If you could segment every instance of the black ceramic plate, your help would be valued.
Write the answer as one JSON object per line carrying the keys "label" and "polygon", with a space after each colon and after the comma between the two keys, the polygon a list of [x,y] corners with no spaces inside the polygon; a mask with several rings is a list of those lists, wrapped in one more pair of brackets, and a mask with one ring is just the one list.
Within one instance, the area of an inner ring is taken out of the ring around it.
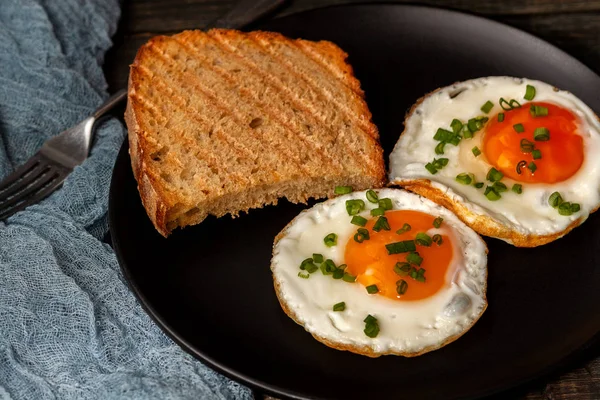
{"label": "black ceramic plate", "polygon": [[[489,246],[489,307],[479,322],[464,337],[440,350],[413,359],[391,356],[372,359],[328,348],[315,340],[282,312],[274,293],[269,267],[273,237],[304,207],[287,203],[252,211],[239,218],[209,218],[198,226],[179,230],[166,240],[157,234],[141,206],[125,144],[116,163],[111,189],[110,222],[115,249],[126,277],[145,309],[175,341],[205,363],[235,379],[277,395],[295,397],[330,397],[447,399],[477,397],[503,390],[547,373],[567,361],[600,333],[600,250],[600,216],[595,215],[563,239],[536,249],[518,249],[497,240],[486,240]],[[551,45],[522,32],[485,19],[439,9],[394,5],[336,7],[306,12],[269,22],[259,27],[313,40],[332,40],[350,54],[350,61],[365,91],[387,155],[403,129],[402,120],[410,105],[424,93],[460,80],[489,75],[508,75],[539,79],[573,92],[598,112],[600,108],[600,78],[583,65]]]}

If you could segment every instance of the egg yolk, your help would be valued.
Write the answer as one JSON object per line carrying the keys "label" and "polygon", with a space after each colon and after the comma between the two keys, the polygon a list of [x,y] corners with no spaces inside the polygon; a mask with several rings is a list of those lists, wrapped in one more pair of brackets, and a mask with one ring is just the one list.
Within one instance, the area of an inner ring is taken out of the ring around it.
{"label": "egg yolk", "polygon": [[[520,182],[543,183],[552,183],[564,181],[576,173],[582,165],[584,156],[583,139],[578,133],[578,119],[571,111],[554,104],[542,102],[527,103],[519,108],[504,112],[504,121],[498,122],[497,115],[492,117],[486,127],[483,139],[483,151],[489,162],[506,176]],[[532,153],[522,151],[521,146],[522,139],[526,139],[534,145],[541,153],[541,158],[535,160]],[[534,141],[534,130],[540,127],[548,128],[550,135],[550,139],[546,141]],[[542,106],[548,108],[548,116],[533,117],[530,112],[530,105]],[[521,173],[517,173],[517,165],[524,160],[528,166],[533,161],[537,167],[533,173],[522,162]],[[519,134],[513,127],[520,123],[525,130]]]}
{"label": "egg yolk", "polygon": [[[447,235],[442,235],[442,245],[432,243],[430,247],[416,245],[416,251],[423,259],[420,266],[413,266],[417,269],[421,268],[425,269],[425,282],[420,282],[408,276],[400,276],[393,270],[397,262],[406,262],[407,253],[394,254],[390,255],[386,248],[387,244],[401,241],[414,240],[416,235],[421,232],[425,233],[434,228],[433,223],[435,217],[418,211],[406,210],[387,211],[385,215],[391,229],[376,232],[372,229],[378,217],[373,218],[368,221],[365,227],[369,232],[370,239],[358,243],[352,237],[348,242],[345,249],[346,272],[357,277],[357,281],[366,287],[375,284],[379,290],[378,294],[397,300],[420,300],[433,295],[441,289],[446,283],[446,273],[453,257],[452,238]],[[404,279],[409,286],[403,295],[398,294],[397,283],[400,279]],[[405,223],[412,227],[408,232],[398,234],[397,230],[401,229]]]}

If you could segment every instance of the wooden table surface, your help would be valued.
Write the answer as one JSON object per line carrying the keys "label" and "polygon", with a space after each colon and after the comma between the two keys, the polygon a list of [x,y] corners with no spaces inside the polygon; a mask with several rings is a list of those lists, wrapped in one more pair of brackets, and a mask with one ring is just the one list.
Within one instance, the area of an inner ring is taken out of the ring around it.
{"label": "wooden table surface", "polygon": [[[514,26],[544,39],[574,56],[600,74],[600,0],[428,0],[414,1],[396,1],[400,3],[419,3],[466,11],[484,16]],[[232,7],[236,0],[124,0],[123,13],[114,42],[116,46],[106,55],[105,70],[111,92],[126,86],[129,65],[133,59],[138,47],[155,34],[171,34],[186,29],[201,29]],[[582,400],[600,399],[600,348],[588,351],[583,360],[569,369],[497,397],[502,399],[553,400],[565,399]],[[286,6],[277,12],[274,17],[286,15],[300,11],[333,4],[360,3],[369,2],[365,0],[289,0]],[[589,307],[599,307],[594,304]]]}

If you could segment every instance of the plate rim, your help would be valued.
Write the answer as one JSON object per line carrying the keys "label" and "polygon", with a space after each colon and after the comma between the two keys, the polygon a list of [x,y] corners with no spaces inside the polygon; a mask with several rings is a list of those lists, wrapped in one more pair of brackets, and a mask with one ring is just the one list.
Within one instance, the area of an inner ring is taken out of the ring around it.
{"label": "plate rim", "polygon": [[[293,390],[250,377],[245,374],[227,366],[198,350],[176,332],[153,307],[133,279],[129,269],[123,257],[121,246],[115,239],[118,224],[115,215],[115,209],[118,198],[114,189],[117,180],[115,172],[120,164],[130,165],[129,143],[126,135],[119,151],[113,167],[109,190],[108,220],[113,249],[127,285],[133,293],[144,311],[162,331],[182,349],[197,360],[230,379],[247,386],[253,391],[260,391],[264,394],[293,399],[323,398],[325,397],[309,397]],[[526,37],[537,44],[562,56],[600,79],[600,73],[570,54],[553,44],[533,34],[505,23],[466,11],[448,7],[408,3],[379,2],[363,3],[336,4],[312,8],[257,22],[242,30],[248,30],[252,28],[258,28],[271,21],[276,21],[330,9],[371,8],[389,7],[404,9],[418,9],[430,12],[440,12],[457,15],[461,18],[470,18],[512,31],[512,33]],[[563,373],[570,369],[575,368],[577,363],[600,356],[596,350],[600,350],[600,330],[592,338],[578,348],[572,351],[557,363],[542,369],[532,376],[521,379],[504,386],[492,388],[479,395],[466,397],[466,399],[484,399],[489,397],[508,393],[551,377],[554,374]],[[591,356],[586,356],[586,350],[592,349]]]}

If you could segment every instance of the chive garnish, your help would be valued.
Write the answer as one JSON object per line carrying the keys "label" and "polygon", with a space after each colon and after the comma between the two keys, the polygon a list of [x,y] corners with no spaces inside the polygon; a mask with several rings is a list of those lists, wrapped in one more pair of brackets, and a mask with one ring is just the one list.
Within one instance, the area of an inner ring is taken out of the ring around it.
{"label": "chive garnish", "polygon": [[537,171],[537,166],[533,161],[531,162],[527,165],[527,168],[532,172],[530,173],[535,173],[536,169]]}
{"label": "chive garnish", "polygon": [[500,193],[504,192],[508,190],[507,186],[503,183],[499,181],[493,183],[492,188],[498,193]]}
{"label": "chive garnish", "polygon": [[574,213],[579,212],[580,210],[580,204],[576,203],[571,203],[571,212]]}
{"label": "chive garnish", "polygon": [[359,228],[354,236],[354,240],[359,243],[361,243],[365,240],[369,240],[370,238],[369,232],[368,230],[363,228]]}
{"label": "chive garnish", "polygon": [[324,260],[324,258],[322,254],[314,253],[312,257],[312,258],[315,263],[319,263],[319,264],[323,262]]}
{"label": "chive garnish", "polygon": [[562,202],[558,208],[559,215],[568,216],[572,214],[571,209],[571,203],[569,202]]}
{"label": "chive garnish", "polygon": [[334,190],[334,192],[336,195],[340,195],[347,194],[352,192],[352,187],[350,186],[336,186]]}
{"label": "chive garnish", "polygon": [[538,149],[536,149],[532,151],[532,156],[534,160],[543,158],[542,157],[542,154],[540,150]]}
{"label": "chive garnish", "polygon": [[496,201],[500,199],[501,197],[501,195],[491,186],[487,186],[485,191],[484,194],[488,200],[492,201]]}
{"label": "chive garnish", "polygon": [[450,125],[452,129],[453,133],[458,134],[461,130],[463,126],[462,122],[461,121],[457,119],[453,119]]}
{"label": "chive garnish", "polygon": [[414,251],[416,250],[416,246],[414,240],[408,240],[404,241],[396,242],[388,244],[385,246],[387,250],[389,255],[394,254],[405,253],[409,252]]}
{"label": "chive garnish", "polygon": [[530,114],[534,117],[540,117],[547,116],[548,114],[548,108],[542,106],[536,105],[531,105],[530,108]]}
{"label": "chive garnish", "polygon": [[335,264],[332,259],[327,259],[326,261],[322,263],[320,267],[319,267],[323,275],[331,275],[337,268]]}
{"label": "chive garnish", "polygon": [[366,197],[369,202],[377,204],[378,202],[378,197],[377,193],[373,190],[368,190],[366,193]]}
{"label": "chive garnish", "polygon": [[454,132],[441,128],[440,129],[439,127],[434,136],[434,139],[441,142],[450,142],[453,137],[455,136]]}
{"label": "chive garnish", "polygon": [[433,220],[433,226],[438,229],[440,228],[443,221],[443,219],[442,217],[438,217]]}
{"label": "chive garnish", "polygon": [[534,149],[534,143],[526,139],[521,139],[520,144],[520,148],[522,152],[527,153],[531,153]]}
{"label": "chive garnish", "polygon": [[519,123],[514,125],[513,124],[513,129],[518,133],[522,133],[526,130],[525,129],[523,125],[524,124]]}
{"label": "chive garnish", "polygon": [[407,223],[404,223],[402,227],[395,232],[400,235],[401,234],[405,233],[411,230],[411,226]]}
{"label": "chive garnish", "polygon": [[446,142],[440,142],[435,148],[435,154],[441,155],[444,154],[444,149]]}
{"label": "chive garnish", "polygon": [[354,215],[358,214],[364,209],[365,205],[364,201],[360,199],[352,199],[346,201],[346,209],[348,214],[350,215]]}
{"label": "chive garnish", "polygon": [[439,234],[435,234],[434,236],[433,234],[432,241],[435,243],[439,246],[440,245],[443,243],[443,239],[441,235]]}
{"label": "chive garnish", "polygon": [[512,188],[510,189],[514,192],[518,194],[521,194],[522,192],[522,185],[520,184],[513,184]]}
{"label": "chive garnish", "polygon": [[342,279],[342,278],[344,274],[344,270],[342,268],[338,268],[334,270],[332,274],[333,279]]}
{"label": "chive garnish", "polygon": [[546,141],[550,139],[550,132],[548,128],[544,127],[539,127],[534,130],[534,140],[537,141]]}
{"label": "chive garnish", "polygon": [[353,216],[350,223],[358,226],[364,227],[368,221],[367,220],[366,218],[356,215],[354,216]]}
{"label": "chive garnish", "polygon": [[300,267],[301,270],[305,270],[307,265],[312,264],[313,264],[313,258],[307,258],[301,262]]}
{"label": "chive garnish", "polygon": [[536,90],[535,87],[531,85],[527,85],[526,88],[526,92],[524,96],[524,99],[529,101],[533,100],[536,94]]}
{"label": "chive garnish", "polygon": [[472,153],[473,153],[475,157],[479,156],[481,153],[480,149],[476,146],[472,148]]}
{"label": "chive garnish", "polygon": [[442,158],[438,159],[434,159],[433,161],[433,164],[437,169],[441,169],[447,165],[449,161],[449,159],[447,158]]}
{"label": "chive garnish", "polygon": [[478,182],[474,184],[474,187],[478,188],[476,189],[481,189],[484,185],[484,183],[482,182]]}
{"label": "chive garnish", "polygon": [[550,196],[548,201],[549,205],[553,207],[553,208],[557,208],[561,203],[562,205],[563,201],[562,197],[559,192],[553,192]]}
{"label": "chive garnish", "polygon": [[516,108],[520,108],[522,106],[521,105],[517,100],[513,99],[509,101],[505,100],[504,98],[500,98],[499,103],[503,110],[507,111],[512,110]]}
{"label": "chive garnish", "polygon": [[409,273],[412,268],[408,262],[397,262],[394,267],[394,272],[399,275],[401,276],[405,276]]}
{"label": "chive garnish", "polygon": [[347,282],[352,283],[356,281],[356,277],[346,272],[344,272],[344,274],[342,278],[343,281]]}
{"label": "chive garnish", "polygon": [[381,208],[387,211],[387,210],[391,210],[393,208],[393,204],[391,199],[389,198],[382,198],[384,199],[379,199],[378,204],[379,204],[379,208]]}
{"label": "chive garnish", "polygon": [[407,262],[408,262],[415,265],[420,266],[423,260],[423,258],[416,252],[410,252],[406,257]]}
{"label": "chive garnish", "polygon": [[497,119],[498,122],[503,122],[505,117],[505,114],[503,113],[499,113]]}
{"label": "chive garnish", "polygon": [[311,276],[310,275],[308,272],[304,271],[299,271],[298,273],[298,277],[305,279],[307,279]]}
{"label": "chive garnish", "polygon": [[375,294],[379,292],[379,290],[376,284],[374,284],[366,287],[366,289],[369,294]]}
{"label": "chive garnish", "polygon": [[471,133],[476,133],[474,132],[478,131],[477,124],[476,120],[474,118],[469,120],[468,119],[467,125]]}
{"label": "chive garnish", "polygon": [[364,320],[363,322],[365,322],[365,327],[364,331],[365,335],[371,338],[375,338],[378,334],[380,330],[377,319],[371,315],[369,314]]}
{"label": "chive garnish", "polygon": [[516,169],[517,174],[521,174],[522,172],[522,168],[526,167],[527,163],[525,160],[522,160],[517,164]]}
{"label": "chive garnish", "polygon": [[373,231],[378,232],[382,230],[387,230],[389,231],[391,229],[389,224],[387,218],[383,216],[380,216],[373,226]]}
{"label": "chive garnish", "polygon": [[462,184],[467,185],[471,184],[472,180],[471,176],[467,173],[460,173],[462,174],[458,174],[455,179],[456,181]]}
{"label": "chive garnish", "polygon": [[503,177],[504,176],[502,172],[499,171],[493,167],[491,167],[486,176],[486,179],[492,182],[495,182],[501,180]]}
{"label": "chive garnish", "polygon": [[336,245],[337,243],[337,236],[335,233],[331,233],[324,237],[324,243],[327,247],[331,247]]}
{"label": "chive garnish", "polygon": [[380,216],[385,214],[385,210],[382,208],[378,208],[380,207],[373,209],[370,212],[371,216]]}
{"label": "chive garnish", "polygon": [[437,168],[434,167],[432,163],[427,163],[425,166],[426,169],[432,174],[436,174],[438,172]]}
{"label": "chive garnish", "polygon": [[340,312],[345,310],[345,302],[340,302],[333,305],[333,311]]}
{"label": "chive garnish", "polygon": [[408,288],[408,285],[406,281],[402,279],[396,282],[397,288],[397,292],[400,296],[401,295],[405,294]]}
{"label": "chive garnish", "polygon": [[430,236],[425,233],[421,232],[418,232],[415,238],[415,243],[421,246],[429,247],[432,243],[432,240]]}
{"label": "chive garnish", "polygon": [[482,111],[487,114],[491,111],[494,105],[494,103],[488,100],[481,108],[480,107],[481,111]]}

